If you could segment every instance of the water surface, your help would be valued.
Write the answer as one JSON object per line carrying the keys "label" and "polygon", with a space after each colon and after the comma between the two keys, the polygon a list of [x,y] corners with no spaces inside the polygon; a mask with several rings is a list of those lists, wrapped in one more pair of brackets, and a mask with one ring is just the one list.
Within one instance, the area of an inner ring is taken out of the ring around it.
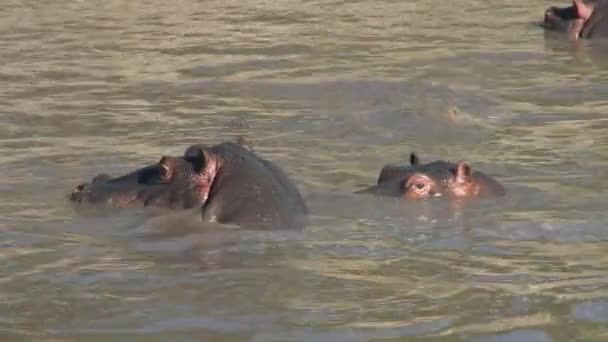
{"label": "water surface", "polygon": [[[241,1],[7,0],[0,9],[0,118],[0,334],[2,340],[223,341],[399,341],[418,339],[434,341],[602,341],[608,337],[608,221],[606,192],[608,175],[607,71],[604,54],[585,43],[573,46],[541,31],[535,24],[550,2],[457,0],[453,1]],[[181,154],[190,143],[217,143],[241,135],[252,142],[259,154],[280,164],[298,183],[311,207],[311,224],[302,232],[259,232],[200,228],[194,211],[165,216],[141,210],[79,214],[65,198],[75,185],[101,172],[118,174],[158,160],[162,154]],[[412,150],[424,159],[463,159],[506,184],[508,196],[461,206],[435,201],[406,204],[394,199],[352,195],[353,191],[374,183],[382,164],[405,160]]]}

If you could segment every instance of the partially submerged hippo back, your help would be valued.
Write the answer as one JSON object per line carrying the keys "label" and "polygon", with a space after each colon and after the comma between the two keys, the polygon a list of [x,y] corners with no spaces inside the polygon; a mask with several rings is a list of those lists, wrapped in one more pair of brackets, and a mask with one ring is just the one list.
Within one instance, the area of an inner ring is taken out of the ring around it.
{"label": "partially submerged hippo back", "polygon": [[489,196],[501,196],[505,194],[503,186],[497,181],[481,172],[472,169],[469,163],[462,161],[455,163],[440,160],[425,164],[421,164],[417,155],[411,153],[410,158],[410,165],[385,165],[381,171],[376,185],[362,191],[364,193],[370,193],[403,197],[409,199],[420,199],[443,196],[451,198],[467,198]]}
{"label": "partially submerged hippo back", "polygon": [[587,1],[579,0],[574,0],[571,6],[563,7],[550,7],[545,11],[544,18],[544,27],[551,30],[566,32],[571,39],[603,37],[608,37],[608,0]]}
{"label": "partially submerged hippo back", "polygon": [[306,205],[297,188],[288,177],[277,165],[261,158],[244,145],[228,142],[212,146],[200,145],[191,146],[179,157],[163,156],[158,163],[144,167],[126,175],[114,178],[104,174],[95,177],[91,183],[81,184],[70,195],[71,200],[80,203],[99,203],[119,207],[153,206],[180,209],[201,207],[203,221],[226,223],[255,228],[297,228],[303,226],[307,212]]}

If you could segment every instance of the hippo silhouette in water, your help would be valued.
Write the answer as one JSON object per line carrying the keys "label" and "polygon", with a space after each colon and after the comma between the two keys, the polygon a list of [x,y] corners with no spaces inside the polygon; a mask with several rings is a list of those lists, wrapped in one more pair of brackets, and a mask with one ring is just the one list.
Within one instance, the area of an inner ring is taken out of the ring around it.
{"label": "hippo silhouette in water", "polygon": [[164,156],[156,163],[115,178],[105,174],[97,175],[91,182],[78,185],[69,197],[74,202],[82,204],[101,204],[117,207],[139,207],[150,206],[174,209],[186,209],[200,207],[203,221],[223,223],[255,228],[301,228],[306,222],[307,207],[296,186],[277,165],[260,157],[241,141],[241,143],[226,142],[212,146],[202,145],[194,145],[187,148],[183,156]]}
{"label": "hippo silhouette in water", "polygon": [[552,6],[545,10],[543,25],[546,29],[559,31],[567,33],[570,39],[608,37],[608,0],[587,1],[579,0],[573,0],[571,6],[561,7]]}
{"label": "hippo silhouette in water", "polygon": [[505,190],[499,182],[479,171],[473,170],[469,163],[465,161],[454,163],[441,160],[422,164],[416,154],[411,153],[409,165],[385,165],[381,171],[376,185],[358,192],[401,197],[408,199],[423,199],[442,196],[450,198],[471,198],[489,196],[501,196],[505,194]]}

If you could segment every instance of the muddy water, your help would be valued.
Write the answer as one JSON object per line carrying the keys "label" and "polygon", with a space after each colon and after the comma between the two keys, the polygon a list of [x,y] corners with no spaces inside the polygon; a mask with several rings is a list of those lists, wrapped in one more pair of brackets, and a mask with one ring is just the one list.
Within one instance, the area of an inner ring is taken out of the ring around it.
{"label": "muddy water", "polygon": [[[548,35],[534,25],[549,2],[456,0],[452,1],[239,1],[7,0],[0,9],[0,116],[0,334],[2,340],[225,341],[399,341],[421,338],[434,341],[602,341],[608,337],[608,221],[606,192],[608,87],[605,55],[585,44],[572,46]],[[228,229],[204,229],[196,224],[196,213],[158,214],[140,210],[77,213],[65,197],[76,184],[101,172],[117,174],[156,160],[163,154],[180,154],[189,144],[218,142],[241,135],[250,140],[260,154],[281,164],[297,182],[311,206],[311,225],[301,232],[251,232]],[[382,164],[404,160],[414,150],[424,159],[468,159],[473,166],[497,177],[509,189],[506,197],[462,206],[436,201],[406,204],[392,199],[352,195],[352,191],[373,183]]]}

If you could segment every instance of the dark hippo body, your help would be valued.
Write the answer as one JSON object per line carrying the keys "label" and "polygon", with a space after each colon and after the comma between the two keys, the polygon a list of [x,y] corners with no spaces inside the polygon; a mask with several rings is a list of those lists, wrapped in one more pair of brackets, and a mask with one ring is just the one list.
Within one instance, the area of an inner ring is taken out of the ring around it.
{"label": "dark hippo body", "polygon": [[501,196],[505,194],[503,186],[497,181],[481,172],[472,169],[470,165],[464,161],[453,163],[441,160],[425,164],[421,164],[416,154],[410,154],[410,165],[385,165],[381,171],[376,185],[358,192],[402,197],[410,199],[420,199],[444,196],[450,198],[466,198],[490,196]]}
{"label": "dark hippo body", "polygon": [[70,200],[83,204],[104,204],[116,207],[131,207],[152,206],[178,209],[201,208],[203,221],[233,224],[250,228],[298,228],[303,226],[306,220],[307,208],[304,201],[297,188],[283,171],[273,163],[261,158],[243,144],[225,142],[214,146],[198,145],[190,146],[181,157],[164,156],[158,163],[144,167],[126,175],[114,178],[104,174],[95,177],[92,182],[79,185],[70,196]]}
{"label": "dark hippo body", "polygon": [[571,6],[563,7],[550,7],[545,11],[544,20],[544,27],[551,30],[566,32],[571,39],[588,38],[608,37],[608,0],[587,1],[579,0],[574,0]]}

